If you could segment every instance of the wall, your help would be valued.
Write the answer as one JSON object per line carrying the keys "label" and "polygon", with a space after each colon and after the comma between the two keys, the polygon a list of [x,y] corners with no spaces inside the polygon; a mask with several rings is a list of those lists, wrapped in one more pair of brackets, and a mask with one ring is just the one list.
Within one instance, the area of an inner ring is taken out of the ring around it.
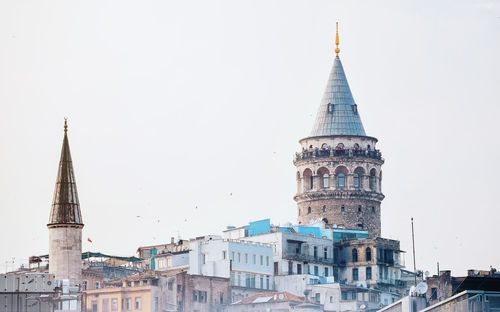
{"label": "wall", "polygon": [[57,278],[61,280],[66,279],[70,280],[70,285],[75,286],[81,284],[82,258],[82,243],[81,239],[82,235],[82,227],[61,227],[53,226],[49,228],[49,273],[57,276]]}

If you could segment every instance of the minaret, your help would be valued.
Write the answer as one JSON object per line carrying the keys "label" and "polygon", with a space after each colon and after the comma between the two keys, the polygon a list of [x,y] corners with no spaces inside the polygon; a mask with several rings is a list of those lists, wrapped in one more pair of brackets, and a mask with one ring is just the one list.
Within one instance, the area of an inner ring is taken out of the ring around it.
{"label": "minaret", "polygon": [[360,229],[367,230],[372,236],[377,237],[381,235],[381,215],[380,204],[384,197],[381,191],[381,180],[382,176],[381,167],[384,162],[379,151],[375,148],[378,139],[366,135],[359,114],[358,109],[350,90],[339,55],[339,37],[337,23],[336,45],[334,62],[321,103],[318,110],[313,128],[310,136],[299,141],[303,151],[295,155],[294,164],[297,168],[297,193],[294,198],[298,205],[298,220],[300,224],[308,224],[323,221],[328,225],[352,229]]}
{"label": "minaret", "polygon": [[47,226],[49,230],[49,273],[54,275],[58,280],[68,279],[71,286],[81,285],[81,277],[82,263],[81,259],[82,249],[82,229],[84,225],[81,216],[77,191],[69,145],[67,133],[67,121],[65,118],[64,131],[64,136],[56,183],[50,217]]}

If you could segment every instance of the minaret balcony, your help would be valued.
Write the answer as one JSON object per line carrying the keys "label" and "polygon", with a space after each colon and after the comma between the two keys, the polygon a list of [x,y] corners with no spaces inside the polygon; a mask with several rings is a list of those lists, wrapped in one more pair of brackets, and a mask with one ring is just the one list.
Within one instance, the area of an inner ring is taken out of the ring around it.
{"label": "minaret balcony", "polygon": [[379,160],[383,160],[381,152],[378,150],[349,149],[348,149],[317,149],[313,150],[306,150],[295,155],[295,161],[305,160],[315,158],[320,158],[339,157],[344,158],[361,157],[375,159]]}

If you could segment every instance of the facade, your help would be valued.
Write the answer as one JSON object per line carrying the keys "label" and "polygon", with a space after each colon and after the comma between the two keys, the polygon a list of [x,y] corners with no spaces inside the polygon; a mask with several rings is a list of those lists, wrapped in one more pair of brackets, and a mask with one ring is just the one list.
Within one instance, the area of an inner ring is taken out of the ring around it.
{"label": "facade", "polygon": [[322,100],[316,116],[316,120],[310,135],[300,140],[301,151],[295,155],[294,164],[297,169],[297,193],[294,198],[298,206],[298,224],[308,224],[323,220],[326,224],[336,227],[367,230],[373,237],[381,236],[381,202],[384,197],[381,188],[382,172],[380,167],[384,164],[380,151],[376,149],[377,139],[366,135],[359,114],[358,109],[350,90],[338,53],[338,31],[337,34],[337,52]]}
{"label": "facade", "polygon": [[431,277],[426,277],[426,282],[428,286],[426,296],[430,306],[451,297],[454,293],[458,287],[465,279],[465,277],[455,277],[451,276],[451,271],[448,270],[444,271],[440,271],[439,275],[435,275]]}
{"label": "facade", "polygon": [[160,254],[164,254],[172,252],[175,253],[189,250],[189,241],[180,239],[177,242],[174,237],[171,237],[170,243],[164,244],[155,245],[147,246],[142,246],[137,249],[137,256],[142,259],[145,259],[141,263],[141,267],[145,270],[156,270],[156,263],[155,256]]}
{"label": "facade", "polygon": [[71,286],[81,285],[81,275],[82,265],[81,261],[82,247],[82,229],[84,225],[81,215],[78,196],[71,157],[67,132],[67,121],[65,121],[63,143],[50,217],[47,226],[49,230],[49,273],[56,276],[60,280],[68,279]]}
{"label": "facade", "polygon": [[190,243],[189,262],[189,274],[194,275],[210,276],[230,278],[232,287],[232,302],[255,293],[273,289],[272,245],[268,244],[236,240],[228,239],[224,239],[219,236],[207,236],[192,240]]}
{"label": "facade", "polygon": [[[304,308],[305,298],[286,292],[268,292],[266,293],[259,293],[247,298],[238,301],[232,304],[229,309],[230,312],[247,312],[274,311],[278,312],[299,311],[306,311]],[[307,307],[307,311],[318,311],[322,311],[320,304],[309,304]]]}
{"label": "facade", "polygon": [[163,271],[181,269],[189,269],[189,249],[184,251],[174,252],[162,252],[154,256],[155,266],[156,271]]}
{"label": "facade", "polygon": [[182,311],[189,312],[193,311],[206,312],[222,312],[227,310],[231,302],[231,289],[230,280],[227,278],[215,277],[211,276],[191,275],[187,274],[187,271],[176,275],[177,289],[177,309],[171,311]]}

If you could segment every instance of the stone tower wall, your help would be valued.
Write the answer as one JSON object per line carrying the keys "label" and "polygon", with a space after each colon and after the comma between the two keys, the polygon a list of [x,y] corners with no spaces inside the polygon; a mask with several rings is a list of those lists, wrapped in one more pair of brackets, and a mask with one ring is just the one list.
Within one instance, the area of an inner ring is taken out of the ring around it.
{"label": "stone tower wall", "polygon": [[82,226],[60,226],[53,226],[49,228],[49,273],[55,275],[57,279],[69,279],[71,286],[81,285],[82,259]]}

